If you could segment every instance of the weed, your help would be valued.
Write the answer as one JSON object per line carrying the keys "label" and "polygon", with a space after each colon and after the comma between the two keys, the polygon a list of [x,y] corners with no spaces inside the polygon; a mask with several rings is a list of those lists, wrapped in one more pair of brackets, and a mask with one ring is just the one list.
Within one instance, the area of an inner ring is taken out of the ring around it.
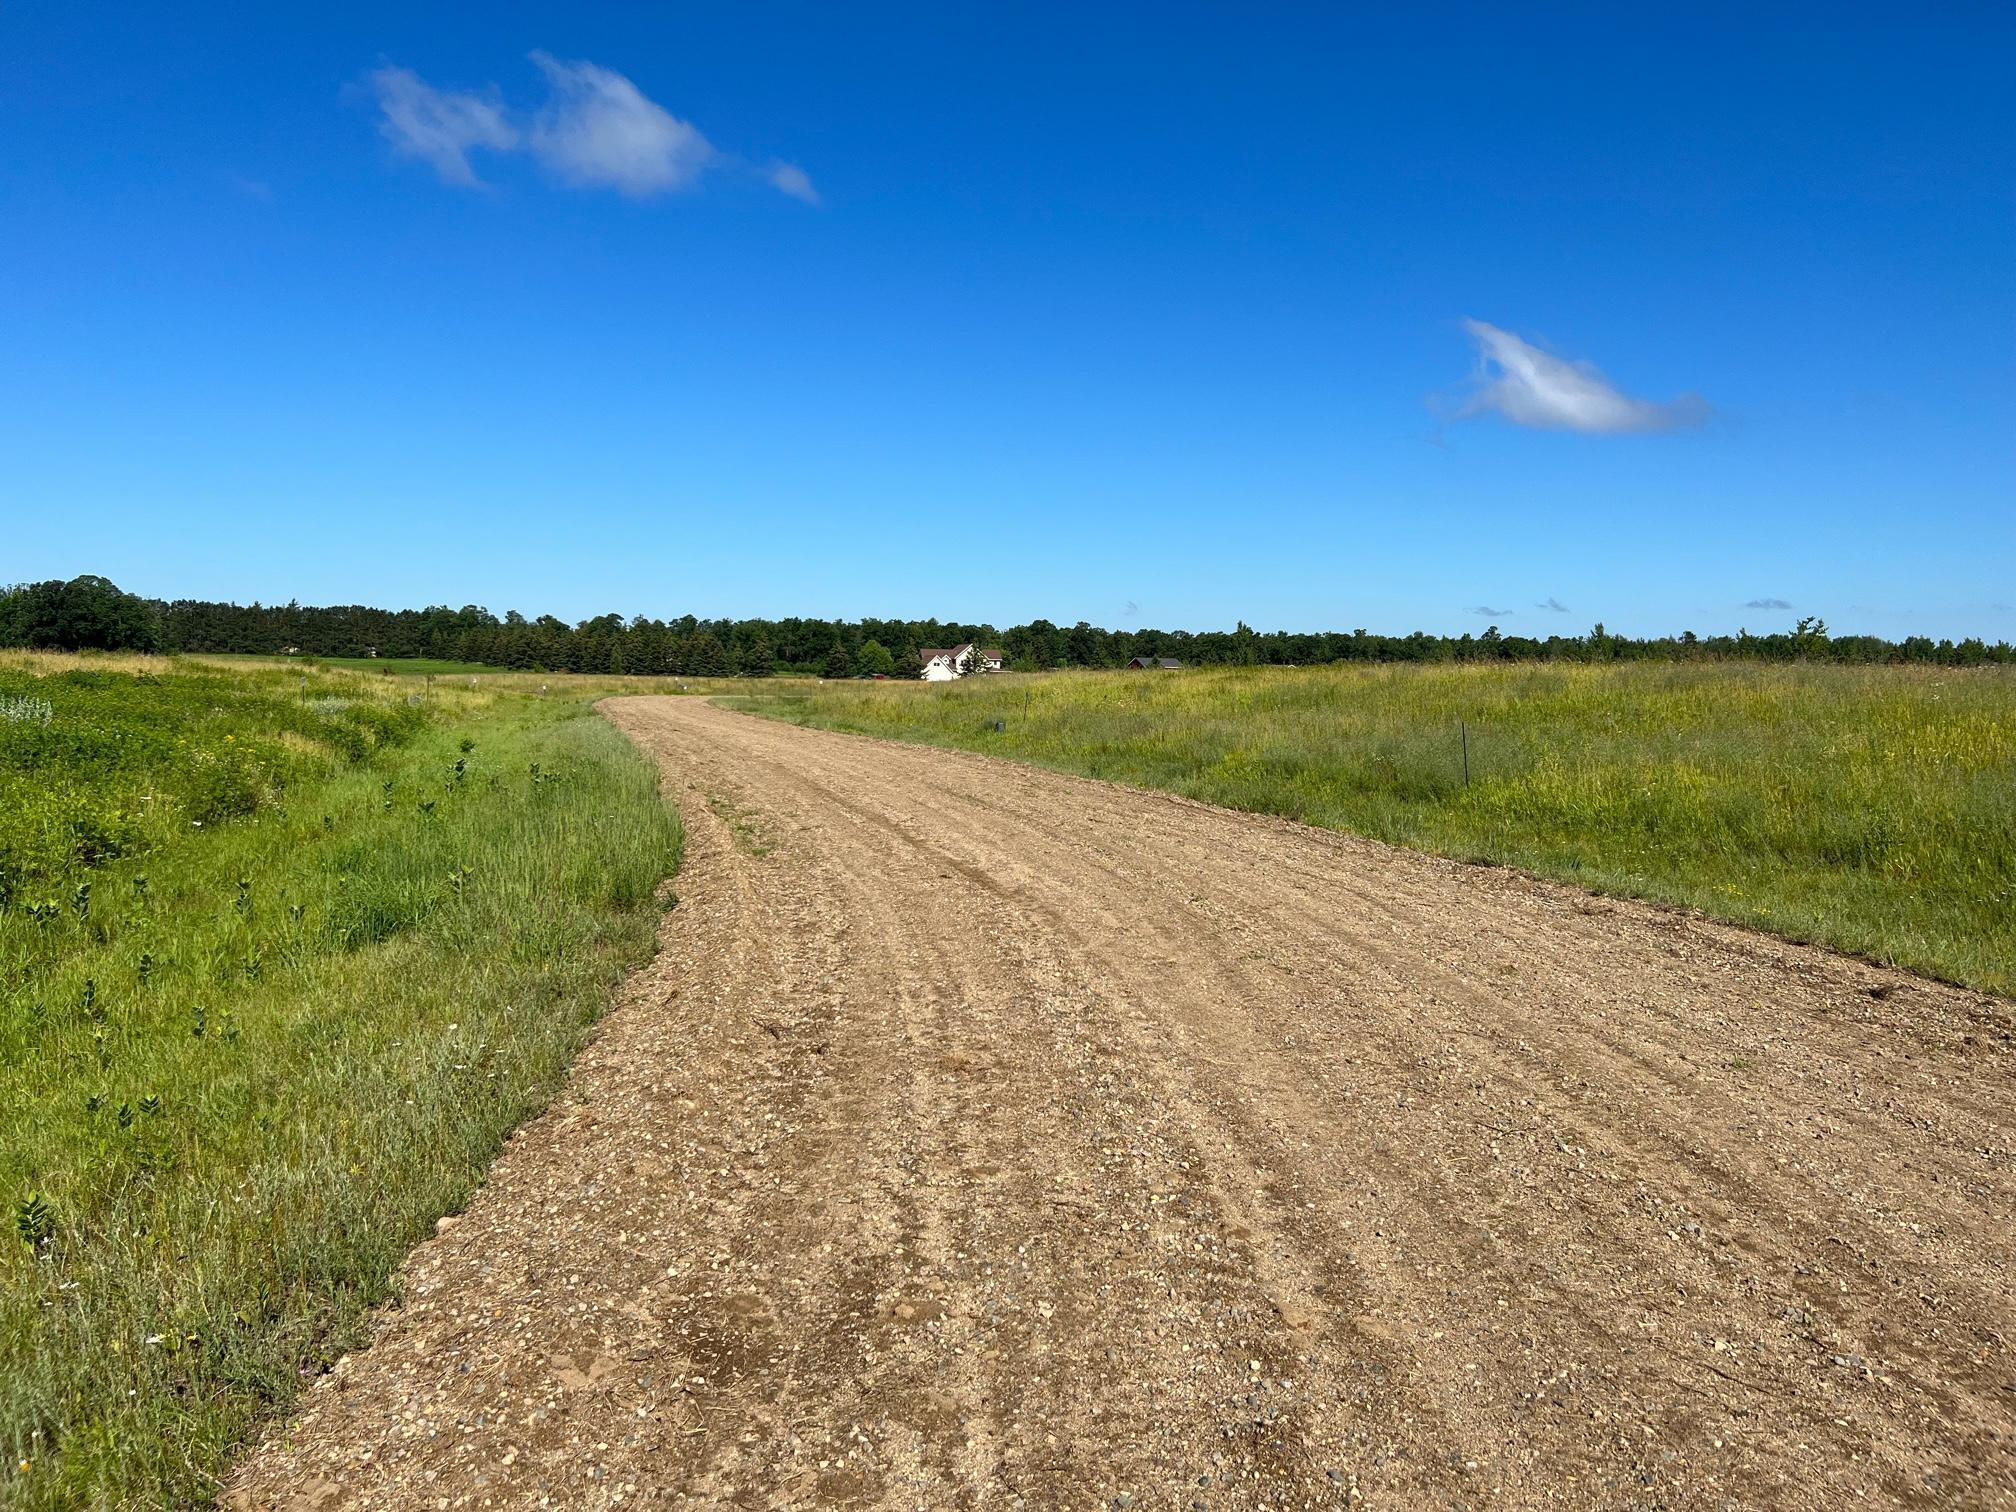
{"label": "weed", "polygon": [[54,707],[50,700],[22,695],[0,695],[0,722],[19,724],[38,724],[46,727],[53,722]]}
{"label": "weed", "polygon": [[47,1245],[54,1237],[56,1226],[54,1210],[40,1192],[30,1191],[22,1198],[16,1201],[13,1209],[16,1232],[20,1240],[32,1248]]}

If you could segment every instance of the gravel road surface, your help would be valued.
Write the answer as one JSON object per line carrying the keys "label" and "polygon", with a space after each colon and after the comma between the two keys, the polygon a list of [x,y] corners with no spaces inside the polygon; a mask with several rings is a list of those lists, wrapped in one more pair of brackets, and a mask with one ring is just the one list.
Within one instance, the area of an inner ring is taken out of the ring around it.
{"label": "gravel road surface", "polygon": [[2016,1506],[2016,1017],[2008,1003],[1734,928],[1280,822],[973,756],[786,727],[681,698],[634,698],[604,708],[661,766],[688,822],[688,856],[657,960],[633,979],[552,1109],[516,1135],[468,1210],[410,1258],[401,1302],[245,1465],[226,1504],[254,1507],[1675,1507]]}

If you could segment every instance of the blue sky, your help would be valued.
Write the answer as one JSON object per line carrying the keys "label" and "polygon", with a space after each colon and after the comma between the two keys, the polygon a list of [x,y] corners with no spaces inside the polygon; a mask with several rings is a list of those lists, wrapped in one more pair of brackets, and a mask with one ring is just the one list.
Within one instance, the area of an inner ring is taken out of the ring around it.
{"label": "blue sky", "polygon": [[102,572],[146,594],[588,613],[902,615],[1180,627],[1574,630],[1772,629],[1817,612],[1838,630],[2016,637],[2016,13],[1993,7],[1685,11],[1685,22],[1590,9],[1129,6],[400,6],[7,8],[0,34],[0,580]]}

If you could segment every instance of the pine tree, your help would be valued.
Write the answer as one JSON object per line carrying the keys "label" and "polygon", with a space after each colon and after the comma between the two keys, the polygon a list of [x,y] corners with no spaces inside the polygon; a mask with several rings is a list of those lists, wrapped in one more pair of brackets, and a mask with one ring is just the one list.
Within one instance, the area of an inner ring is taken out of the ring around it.
{"label": "pine tree", "polygon": [[727,654],[719,639],[711,632],[704,631],[692,638],[689,653],[689,669],[692,675],[718,677],[730,675]]}

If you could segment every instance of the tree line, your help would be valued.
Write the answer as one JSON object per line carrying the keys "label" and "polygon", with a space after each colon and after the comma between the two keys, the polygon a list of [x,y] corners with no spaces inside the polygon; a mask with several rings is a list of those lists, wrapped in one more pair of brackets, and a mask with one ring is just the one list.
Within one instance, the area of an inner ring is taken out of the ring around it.
{"label": "tree line", "polygon": [[920,649],[972,643],[1002,649],[1014,670],[1121,666],[1135,656],[1172,657],[1188,664],[1303,665],[1336,661],[1431,662],[1474,660],[1669,660],[1703,658],[1971,665],[2016,663],[2016,649],[2005,641],[1831,635],[1822,621],[1809,618],[1780,633],[1635,638],[1611,634],[1600,623],[1584,635],[1504,635],[1495,624],[1479,634],[1390,636],[1367,631],[1258,633],[1242,622],[1230,631],[1107,630],[1082,622],[1063,628],[1043,619],[997,631],[992,625],[935,620],[715,619],[600,616],[570,624],[553,616],[496,615],[478,606],[391,610],[359,606],[246,605],[195,600],[156,601],[123,592],[101,576],[0,588],[0,646],[341,657],[440,658],[516,670],[697,676],[915,676]]}

